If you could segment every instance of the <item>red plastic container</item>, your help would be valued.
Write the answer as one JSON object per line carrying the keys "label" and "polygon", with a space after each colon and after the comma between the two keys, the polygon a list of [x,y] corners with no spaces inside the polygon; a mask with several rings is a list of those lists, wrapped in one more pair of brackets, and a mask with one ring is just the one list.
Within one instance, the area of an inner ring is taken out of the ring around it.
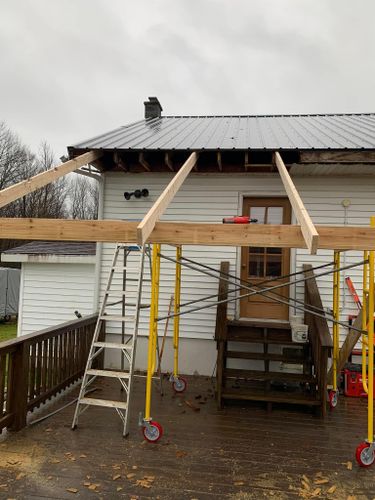
{"label": "red plastic container", "polygon": [[[367,397],[367,395],[363,388],[362,379],[362,370],[361,365],[353,364],[348,364],[344,370],[344,392],[345,396],[352,397]],[[375,385],[374,387],[374,398],[375,396]]]}

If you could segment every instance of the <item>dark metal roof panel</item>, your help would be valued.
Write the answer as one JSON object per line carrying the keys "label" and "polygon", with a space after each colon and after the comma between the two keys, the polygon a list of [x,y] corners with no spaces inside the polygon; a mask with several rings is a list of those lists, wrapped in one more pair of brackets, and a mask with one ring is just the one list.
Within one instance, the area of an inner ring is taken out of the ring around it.
{"label": "dark metal roof panel", "polygon": [[5,251],[4,254],[15,254],[38,255],[63,255],[86,256],[94,256],[96,253],[96,243],[86,242],[66,242],[34,241]]}
{"label": "dark metal roof panel", "polygon": [[278,149],[375,149],[375,113],[364,114],[291,115],[239,116],[168,116],[138,121],[74,145],[70,149],[167,150],[190,150]]}

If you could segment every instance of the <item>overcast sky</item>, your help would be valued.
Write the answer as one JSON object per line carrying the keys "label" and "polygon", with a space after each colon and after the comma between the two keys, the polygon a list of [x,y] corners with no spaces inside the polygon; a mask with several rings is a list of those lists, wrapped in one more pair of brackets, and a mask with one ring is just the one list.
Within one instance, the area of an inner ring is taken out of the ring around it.
{"label": "overcast sky", "polygon": [[66,152],[67,146],[127,123],[143,118],[143,101],[149,96],[159,96],[165,115],[196,114],[244,114],[362,112],[375,111],[375,0],[31,0],[0,0],[0,121],[5,121],[28,144],[35,150],[43,139],[50,144],[58,156]]}

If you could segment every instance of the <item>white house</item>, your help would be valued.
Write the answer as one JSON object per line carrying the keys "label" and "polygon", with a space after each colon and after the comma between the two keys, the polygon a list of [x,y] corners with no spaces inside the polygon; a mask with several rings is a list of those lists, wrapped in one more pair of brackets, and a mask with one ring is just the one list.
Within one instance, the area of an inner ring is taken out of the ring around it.
{"label": "white house", "polygon": [[30,333],[68,321],[76,318],[75,310],[82,315],[92,314],[94,307],[96,245],[92,243],[62,242],[33,242],[5,251],[2,255],[3,262],[16,262],[21,263],[21,274],[18,325],[18,336]]}

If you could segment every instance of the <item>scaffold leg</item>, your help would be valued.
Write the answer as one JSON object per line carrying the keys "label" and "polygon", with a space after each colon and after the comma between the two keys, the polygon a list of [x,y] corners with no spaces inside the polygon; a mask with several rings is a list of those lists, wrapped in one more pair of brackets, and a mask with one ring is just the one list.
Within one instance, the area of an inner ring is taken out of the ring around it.
{"label": "scaffold leg", "polygon": [[151,418],[152,377],[155,371],[157,348],[157,338],[158,334],[157,323],[159,299],[160,267],[160,244],[153,244],[152,269],[151,292],[150,322],[149,327],[148,352],[147,368],[146,387],[145,413],[142,422],[142,430],[144,438],[148,441],[154,443],[158,441],[162,436],[163,430],[160,424]]}
{"label": "scaffold leg", "polygon": [[330,408],[332,409],[336,407],[338,403],[338,398],[339,394],[337,385],[338,375],[337,370],[339,355],[339,331],[340,311],[339,313],[340,305],[340,252],[336,251],[334,253],[334,262],[333,285],[333,318],[334,320],[333,327],[333,388],[329,392],[329,400]]}
{"label": "scaffold leg", "polygon": [[170,379],[172,383],[173,390],[177,393],[181,393],[185,391],[187,386],[187,380],[179,376],[179,339],[180,317],[181,291],[181,274],[182,268],[181,264],[182,254],[182,247],[178,246],[176,250],[175,284],[174,307],[174,322],[173,339],[174,361],[173,373]]}
{"label": "scaffold leg", "polygon": [[[367,347],[368,351],[368,379],[367,383],[368,391],[367,398],[368,402],[367,429],[367,438],[365,442],[360,443],[356,450],[356,460],[361,467],[370,467],[375,461],[375,453],[373,415],[374,403],[374,283],[375,275],[374,262],[375,252],[370,250],[369,255],[369,284],[368,291],[369,291],[367,304],[368,312],[368,343]],[[375,227],[375,217],[371,217],[371,227]]]}

